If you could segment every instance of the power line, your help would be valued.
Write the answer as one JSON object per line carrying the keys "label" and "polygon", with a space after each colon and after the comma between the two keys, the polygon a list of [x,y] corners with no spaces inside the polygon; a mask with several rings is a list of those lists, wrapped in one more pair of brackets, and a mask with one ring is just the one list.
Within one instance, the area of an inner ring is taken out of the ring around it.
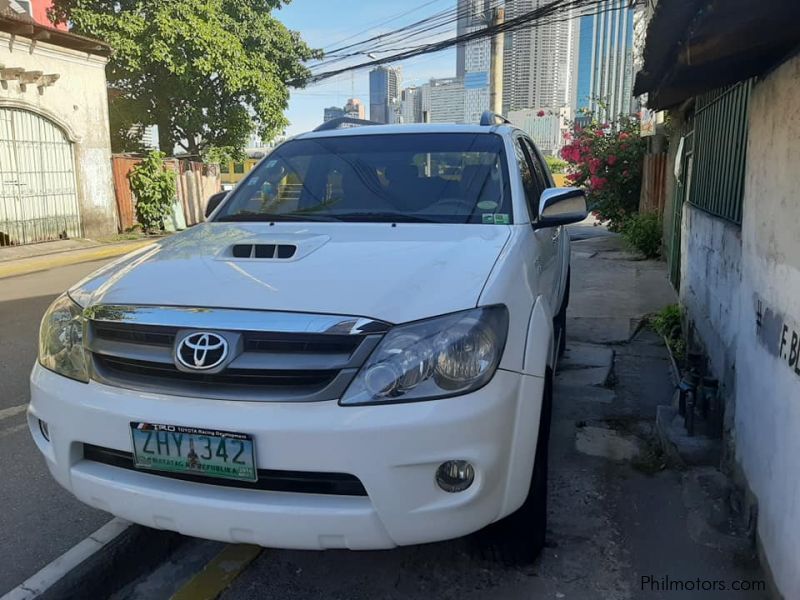
{"label": "power line", "polygon": [[[437,42],[418,45],[386,57],[375,59],[355,65],[321,72],[312,75],[309,81],[313,83],[351,71],[412,58],[424,54],[436,52],[470,41],[492,36],[501,33],[535,27],[548,23],[547,18],[564,18],[573,13],[572,18],[621,10],[626,6],[601,7],[605,4],[605,0],[554,0],[549,3],[510,19],[499,25],[491,25],[479,30],[456,36]],[[408,30],[409,26],[394,31],[379,37],[384,37]],[[436,19],[437,14],[414,24],[418,27],[431,19]],[[355,54],[373,53],[363,50]],[[352,44],[353,48],[361,44]],[[371,40],[364,40],[363,44]]]}
{"label": "power line", "polygon": [[441,0],[430,0],[415,7],[392,16],[384,20],[377,20],[366,25],[364,29],[339,40],[335,42],[331,42],[321,49],[325,51],[332,46],[341,44],[367,32],[371,30],[402,18],[410,14],[428,6],[443,1]]}

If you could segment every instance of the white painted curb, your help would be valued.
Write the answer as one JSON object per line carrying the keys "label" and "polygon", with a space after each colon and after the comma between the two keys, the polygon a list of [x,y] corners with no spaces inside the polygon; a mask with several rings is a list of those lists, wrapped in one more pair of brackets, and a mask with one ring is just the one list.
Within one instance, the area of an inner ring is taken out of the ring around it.
{"label": "white painted curb", "polygon": [[4,595],[0,600],[32,600],[45,592],[72,570],[91,556],[99,551],[130,527],[131,523],[122,519],[115,518],[57,558],[21,584]]}

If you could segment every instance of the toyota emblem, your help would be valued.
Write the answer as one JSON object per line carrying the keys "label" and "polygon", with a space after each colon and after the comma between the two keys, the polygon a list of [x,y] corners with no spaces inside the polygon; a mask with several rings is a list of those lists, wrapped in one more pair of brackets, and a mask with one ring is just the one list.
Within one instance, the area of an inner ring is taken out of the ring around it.
{"label": "toyota emblem", "polygon": [[223,364],[229,355],[229,348],[227,340],[223,337],[217,334],[209,332],[195,332],[187,335],[181,339],[176,348],[175,356],[177,361],[187,369],[200,371],[213,369]]}

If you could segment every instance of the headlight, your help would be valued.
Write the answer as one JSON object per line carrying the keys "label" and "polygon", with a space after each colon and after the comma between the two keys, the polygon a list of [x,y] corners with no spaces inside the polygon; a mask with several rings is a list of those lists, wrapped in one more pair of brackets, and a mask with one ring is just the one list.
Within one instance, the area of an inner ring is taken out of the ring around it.
{"label": "headlight", "polygon": [[341,400],[342,405],[351,405],[428,400],[467,393],[482,387],[491,379],[500,361],[506,339],[508,326],[508,312],[504,306],[490,306],[451,314],[396,327],[390,330],[361,369]]}
{"label": "headlight", "polygon": [[83,344],[83,333],[84,321],[81,307],[74,303],[68,295],[64,294],[54,301],[45,314],[41,322],[39,338],[39,361],[42,366],[64,376],[84,382],[89,381],[85,350]]}

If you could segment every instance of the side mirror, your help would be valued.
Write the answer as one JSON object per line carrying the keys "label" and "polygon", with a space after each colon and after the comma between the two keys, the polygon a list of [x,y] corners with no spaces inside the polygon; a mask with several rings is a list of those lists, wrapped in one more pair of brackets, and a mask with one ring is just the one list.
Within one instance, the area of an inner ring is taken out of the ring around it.
{"label": "side mirror", "polygon": [[539,216],[534,228],[545,228],[559,226],[582,221],[587,217],[586,201],[584,192],[580,189],[567,187],[568,188],[547,188],[542,192],[539,203]]}
{"label": "side mirror", "polygon": [[205,210],[205,218],[209,217],[219,205],[226,196],[228,192],[227,191],[223,191],[214,194],[209,197]]}

